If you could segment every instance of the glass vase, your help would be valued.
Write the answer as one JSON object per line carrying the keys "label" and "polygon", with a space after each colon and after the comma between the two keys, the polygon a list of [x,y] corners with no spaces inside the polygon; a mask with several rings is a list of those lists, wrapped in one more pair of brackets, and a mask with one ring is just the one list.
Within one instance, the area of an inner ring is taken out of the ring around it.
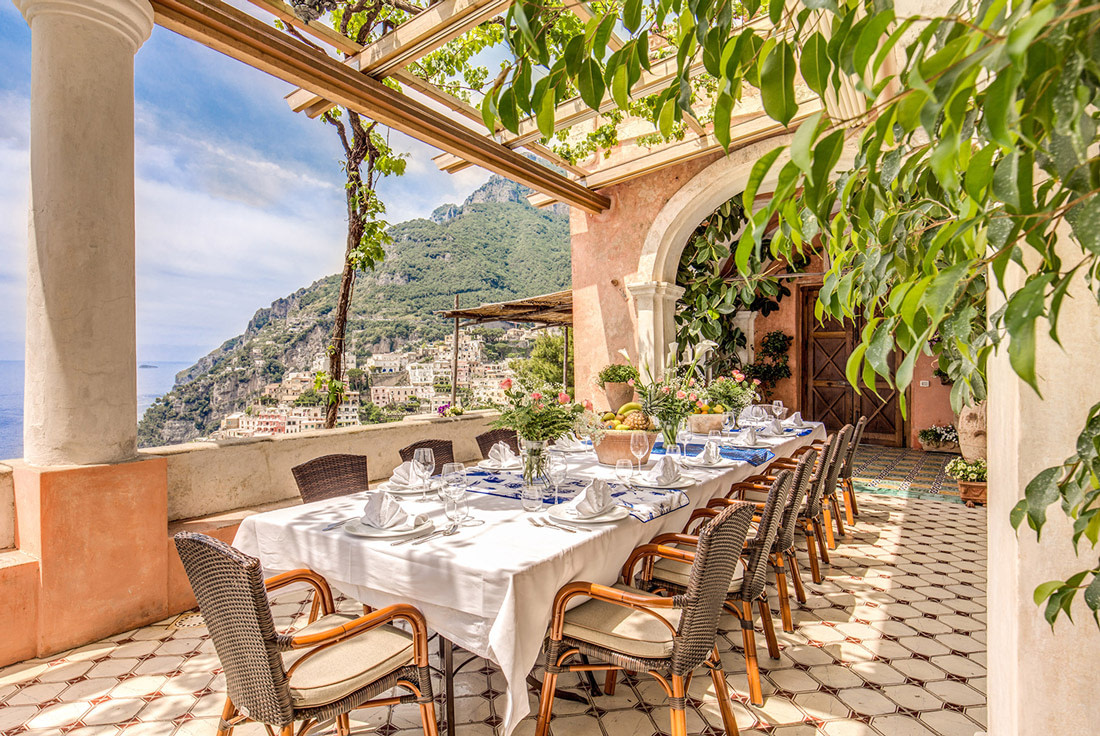
{"label": "glass vase", "polygon": [[682,418],[677,420],[662,419],[660,422],[660,429],[662,437],[663,445],[666,450],[673,445],[678,444],[678,438],[684,421]]}
{"label": "glass vase", "polygon": [[531,440],[521,439],[521,457],[523,469],[523,480],[526,485],[541,485],[545,486],[548,482],[546,476],[546,467],[548,459],[547,440]]}

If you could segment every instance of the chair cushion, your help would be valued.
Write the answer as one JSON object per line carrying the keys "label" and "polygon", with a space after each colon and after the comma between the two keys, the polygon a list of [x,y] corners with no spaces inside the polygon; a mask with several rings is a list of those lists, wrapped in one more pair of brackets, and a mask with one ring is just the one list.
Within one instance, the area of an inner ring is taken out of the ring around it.
{"label": "chair cushion", "polygon": [[[308,659],[291,674],[289,685],[292,703],[295,708],[316,707],[337,701],[400,668],[413,662],[413,639],[411,635],[392,626],[383,625],[330,646]],[[344,625],[357,617],[343,614],[333,614],[319,618],[313,623],[294,632],[296,636],[317,633]],[[311,650],[305,649],[283,653],[284,664],[287,669]]]}
{"label": "chair cushion", "polygon": [[[566,612],[563,632],[565,636],[610,649],[631,656],[643,658],[663,658],[671,656],[673,645],[672,631],[659,621],[647,614],[627,607],[592,599]],[[681,611],[673,609],[653,609],[655,613],[669,622],[674,629],[679,625]],[[652,595],[643,591],[617,583],[614,588],[639,595]]]}
{"label": "chair cushion", "polygon": [[[662,581],[686,588],[688,586],[691,564],[676,560],[660,559],[655,562],[653,569],[653,580],[658,582]],[[729,589],[729,593],[735,593],[741,590],[745,566],[738,564],[734,572]]]}

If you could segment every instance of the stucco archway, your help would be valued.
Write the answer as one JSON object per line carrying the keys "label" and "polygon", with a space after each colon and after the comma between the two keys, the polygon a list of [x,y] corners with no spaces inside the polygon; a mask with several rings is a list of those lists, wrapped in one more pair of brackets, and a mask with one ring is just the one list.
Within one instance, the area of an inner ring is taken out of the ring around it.
{"label": "stucco archway", "polygon": [[[684,290],[675,283],[681,254],[691,235],[702,221],[729,198],[744,190],[754,165],[766,153],[789,142],[790,135],[751,144],[715,161],[690,179],[665,203],[650,226],[639,255],[637,271],[626,280],[626,286],[631,294],[636,322],[636,345],[638,358],[652,366],[659,366],[668,346],[675,338],[675,305]],[[760,186],[760,191],[768,191],[775,186],[778,172],[790,157],[783,151]],[[854,158],[854,149],[846,147],[836,168],[848,168]]]}

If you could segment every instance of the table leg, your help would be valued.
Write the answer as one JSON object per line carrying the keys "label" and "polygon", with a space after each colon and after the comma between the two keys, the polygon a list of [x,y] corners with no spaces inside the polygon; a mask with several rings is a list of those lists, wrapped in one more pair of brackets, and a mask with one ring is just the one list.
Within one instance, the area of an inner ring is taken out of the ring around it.
{"label": "table leg", "polygon": [[454,677],[453,646],[451,642],[441,635],[439,637],[440,655],[443,673],[444,705],[445,720],[444,731],[448,736],[455,736]]}

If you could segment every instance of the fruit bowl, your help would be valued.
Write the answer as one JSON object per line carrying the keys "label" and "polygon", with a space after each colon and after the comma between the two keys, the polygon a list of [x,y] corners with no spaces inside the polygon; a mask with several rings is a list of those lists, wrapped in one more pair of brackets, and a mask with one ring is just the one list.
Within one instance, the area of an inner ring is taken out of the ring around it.
{"label": "fruit bowl", "polygon": [[712,431],[721,430],[725,424],[726,418],[726,414],[700,414],[689,415],[688,420],[688,424],[689,428],[692,433],[705,435]]}
{"label": "fruit bowl", "polygon": [[632,464],[640,461],[631,453],[631,437],[635,434],[642,434],[646,436],[648,444],[646,453],[640,462],[644,465],[648,461],[650,453],[658,436],[658,432],[635,430],[610,430],[605,432],[602,439],[594,448],[599,462],[604,465],[615,466],[619,460],[629,460]]}

